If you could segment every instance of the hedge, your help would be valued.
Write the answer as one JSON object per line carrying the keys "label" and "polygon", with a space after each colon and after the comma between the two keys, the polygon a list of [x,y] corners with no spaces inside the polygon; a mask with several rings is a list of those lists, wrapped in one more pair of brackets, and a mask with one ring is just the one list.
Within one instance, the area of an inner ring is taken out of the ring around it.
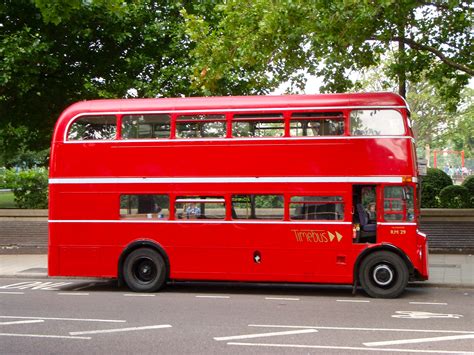
{"label": "hedge", "polygon": [[466,187],[459,185],[451,185],[453,186],[448,186],[442,189],[439,195],[440,205],[441,208],[468,208],[471,206],[470,199],[470,195],[468,190]]}
{"label": "hedge", "polygon": [[474,175],[470,175],[472,176],[469,176],[463,181],[462,186],[466,187],[468,190],[470,194],[470,198],[471,206],[472,207],[474,208]]}
{"label": "hedge", "polygon": [[452,179],[443,171],[439,169],[433,168],[427,168],[427,175],[422,177],[421,204],[421,208],[433,208],[440,207],[438,199],[439,194],[443,188],[453,185]]}
{"label": "hedge", "polygon": [[17,172],[12,169],[6,171],[5,184],[8,188],[13,189],[15,203],[20,208],[48,208],[48,170],[44,168],[32,168],[34,169],[21,170]]}

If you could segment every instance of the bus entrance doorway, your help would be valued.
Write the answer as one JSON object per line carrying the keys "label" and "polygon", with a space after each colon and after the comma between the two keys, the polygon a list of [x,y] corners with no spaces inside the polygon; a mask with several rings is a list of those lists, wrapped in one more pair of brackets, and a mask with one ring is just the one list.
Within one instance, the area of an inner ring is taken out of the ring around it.
{"label": "bus entrance doorway", "polygon": [[376,185],[353,185],[353,212],[354,243],[376,243],[377,237],[377,216],[376,193]]}

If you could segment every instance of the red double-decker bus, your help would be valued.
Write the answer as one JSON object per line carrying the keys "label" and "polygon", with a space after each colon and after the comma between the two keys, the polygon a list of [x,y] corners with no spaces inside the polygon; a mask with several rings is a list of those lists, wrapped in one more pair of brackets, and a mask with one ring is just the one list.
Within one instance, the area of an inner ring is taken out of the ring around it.
{"label": "red double-decker bus", "polygon": [[49,245],[49,275],[118,278],[134,291],[151,292],[160,289],[167,280],[223,280],[272,282],[320,283],[359,285],[372,297],[398,297],[410,280],[426,280],[428,276],[426,236],[418,231],[417,165],[408,108],[401,96],[389,93],[112,100],[85,101],[72,105],[63,112],[56,125],[52,143],[50,168]]}

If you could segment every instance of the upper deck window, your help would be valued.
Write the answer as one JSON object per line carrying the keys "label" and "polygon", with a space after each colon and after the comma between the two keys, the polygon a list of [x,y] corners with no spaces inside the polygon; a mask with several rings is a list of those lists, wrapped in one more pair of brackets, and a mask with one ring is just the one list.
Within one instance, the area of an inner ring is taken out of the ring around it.
{"label": "upper deck window", "polygon": [[233,137],[280,137],[284,136],[285,129],[284,125],[283,114],[235,114],[232,126],[232,133]]}
{"label": "upper deck window", "polygon": [[176,122],[176,138],[200,138],[211,137],[213,138],[226,137],[226,122],[225,115],[219,114],[198,114],[194,115],[178,116]]}
{"label": "upper deck window", "polygon": [[351,123],[351,135],[362,136],[387,135],[404,135],[405,131],[402,114],[395,110],[355,110],[350,113]]}
{"label": "upper deck window", "polygon": [[83,116],[74,121],[70,127],[67,136],[68,140],[112,140],[116,138],[116,117],[111,115],[107,116],[103,115],[104,116]]}
{"label": "upper deck window", "polygon": [[325,136],[344,135],[344,118],[342,112],[304,112],[302,113],[293,113],[290,122],[290,136]]}
{"label": "upper deck window", "polygon": [[159,115],[155,114],[153,115],[127,115],[122,117],[122,132],[121,130],[122,139],[145,139],[170,138],[170,116],[165,114]]}

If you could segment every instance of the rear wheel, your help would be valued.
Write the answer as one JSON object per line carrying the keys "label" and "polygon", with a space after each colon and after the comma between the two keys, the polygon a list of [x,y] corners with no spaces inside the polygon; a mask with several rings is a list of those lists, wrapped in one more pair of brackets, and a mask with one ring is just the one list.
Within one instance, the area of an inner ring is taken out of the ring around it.
{"label": "rear wheel", "polygon": [[362,262],[359,271],[359,280],[362,287],[369,296],[377,298],[396,298],[404,291],[408,283],[408,269],[404,261],[396,254],[386,251],[375,252],[366,257]]}
{"label": "rear wheel", "polygon": [[167,272],[165,262],[160,254],[151,249],[145,248],[141,248],[132,252],[127,256],[123,265],[123,273],[124,281],[131,290],[138,292],[153,292],[162,288],[165,282]]}

